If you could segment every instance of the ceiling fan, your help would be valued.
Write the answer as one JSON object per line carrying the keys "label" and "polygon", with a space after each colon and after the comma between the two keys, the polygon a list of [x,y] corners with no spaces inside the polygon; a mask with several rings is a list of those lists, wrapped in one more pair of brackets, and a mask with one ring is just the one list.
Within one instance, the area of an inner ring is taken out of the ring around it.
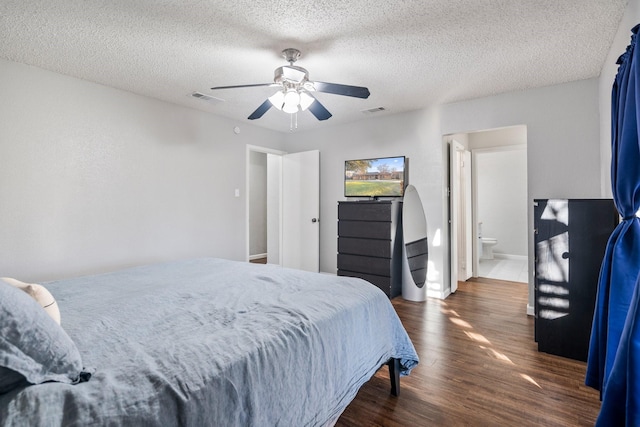
{"label": "ceiling fan", "polygon": [[298,49],[288,48],[282,51],[282,55],[289,64],[277,68],[274,73],[274,83],[256,84],[212,87],[211,90],[267,86],[279,87],[280,89],[261,104],[247,119],[252,120],[261,118],[272,106],[287,113],[292,114],[308,109],[318,120],[328,120],[332,115],[312,94],[312,92],[321,92],[366,99],[371,94],[366,87],[353,86],[309,80],[309,74],[307,70],[301,67],[293,65],[299,58],[301,53]]}

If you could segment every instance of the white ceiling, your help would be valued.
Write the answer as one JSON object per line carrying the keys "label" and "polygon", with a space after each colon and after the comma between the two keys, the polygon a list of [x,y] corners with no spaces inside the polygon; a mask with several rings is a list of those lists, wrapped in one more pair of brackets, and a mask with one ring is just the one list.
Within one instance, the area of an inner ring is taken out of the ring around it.
{"label": "white ceiling", "polygon": [[[274,68],[287,64],[279,54],[283,48],[294,47],[303,51],[297,64],[309,70],[311,80],[369,87],[372,96],[365,100],[322,93],[315,95],[334,116],[325,122],[319,122],[308,112],[297,114],[300,131],[358,120],[368,116],[361,111],[383,106],[389,114],[500,93],[595,77],[599,74],[628,0],[320,0],[312,1],[296,0],[0,0],[0,57],[242,121],[276,90],[268,87],[210,91],[213,86],[272,82]],[[273,108],[253,124],[288,133],[290,116]],[[225,102],[209,103],[189,96],[194,90],[220,98]]]}

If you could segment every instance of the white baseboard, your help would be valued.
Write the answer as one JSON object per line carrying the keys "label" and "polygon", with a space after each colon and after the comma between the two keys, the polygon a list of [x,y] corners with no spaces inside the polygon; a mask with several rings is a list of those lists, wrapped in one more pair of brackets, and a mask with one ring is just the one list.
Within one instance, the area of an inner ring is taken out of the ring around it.
{"label": "white baseboard", "polygon": [[494,258],[497,259],[504,259],[522,261],[527,261],[528,257],[527,256],[517,255],[498,253],[494,253]]}
{"label": "white baseboard", "polygon": [[445,290],[447,291],[427,290],[427,297],[435,298],[443,300],[445,299],[451,294],[450,289]]}
{"label": "white baseboard", "polygon": [[267,253],[262,253],[264,254],[258,254],[250,255],[249,258],[250,261],[258,259],[265,258],[267,257]]}
{"label": "white baseboard", "polygon": [[535,316],[535,308],[532,306],[528,304],[527,303],[527,307],[526,312],[528,316]]}

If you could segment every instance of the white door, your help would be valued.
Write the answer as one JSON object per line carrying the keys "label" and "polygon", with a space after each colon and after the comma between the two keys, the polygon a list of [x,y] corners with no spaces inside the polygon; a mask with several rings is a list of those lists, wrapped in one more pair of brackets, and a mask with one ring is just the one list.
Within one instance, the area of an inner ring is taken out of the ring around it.
{"label": "white door", "polygon": [[449,167],[450,179],[450,258],[451,292],[456,292],[458,280],[464,281],[472,277],[472,220],[471,209],[472,203],[471,194],[471,153],[459,142],[452,140],[450,144],[450,162]]}
{"label": "white door", "polygon": [[315,272],[319,272],[319,191],[320,185],[319,150],[288,154],[282,157],[282,239],[281,252],[282,266],[292,268]]}

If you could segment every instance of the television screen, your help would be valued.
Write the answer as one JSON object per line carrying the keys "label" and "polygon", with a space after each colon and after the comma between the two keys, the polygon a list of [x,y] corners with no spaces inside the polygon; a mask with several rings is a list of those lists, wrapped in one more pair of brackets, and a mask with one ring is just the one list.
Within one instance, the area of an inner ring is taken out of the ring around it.
{"label": "television screen", "polygon": [[404,156],[393,157],[353,160],[349,160],[345,161],[345,170],[344,189],[345,197],[399,197],[403,196],[405,187],[405,166],[406,160]]}

